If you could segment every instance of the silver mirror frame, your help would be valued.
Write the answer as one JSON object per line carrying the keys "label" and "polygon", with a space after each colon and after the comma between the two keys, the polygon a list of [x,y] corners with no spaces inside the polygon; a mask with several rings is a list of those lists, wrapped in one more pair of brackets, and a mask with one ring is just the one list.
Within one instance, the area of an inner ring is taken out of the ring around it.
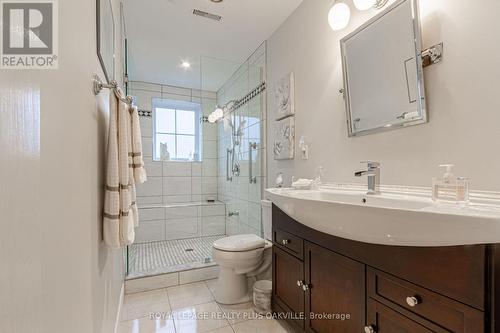
{"label": "silver mirror frame", "polygon": [[[115,21],[115,15],[113,12],[112,4],[109,0],[96,0],[96,32],[97,52],[98,58],[106,81],[109,85],[114,80],[115,72],[115,68],[116,62],[114,57],[115,53],[114,51],[116,42],[115,33],[116,28]],[[102,43],[104,42],[101,33],[101,20],[104,14],[102,10],[101,4],[105,2],[107,1],[110,8],[110,12],[108,13],[111,17],[112,29],[112,47],[113,51],[112,68],[107,68],[105,60],[102,53]]]}
{"label": "silver mirror frame", "polygon": [[[343,70],[343,76],[344,88],[340,90],[344,97],[348,127],[348,137],[360,136],[377,133],[427,123],[428,119],[424,82],[422,58],[422,43],[421,30],[418,0],[398,0],[383,11],[366,22],[354,31],[340,40],[341,54]],[[417,81],[419,110],[421,111],[421,117],[402,123],[389,124],[379,127],[371,129],[359,131],[355,131],[353,127],[349,93],[349,84],[346,72],[347,72],[346,43],[349,39],[356,35],[406,1],[411,1],[413,26],[417,72]]]}

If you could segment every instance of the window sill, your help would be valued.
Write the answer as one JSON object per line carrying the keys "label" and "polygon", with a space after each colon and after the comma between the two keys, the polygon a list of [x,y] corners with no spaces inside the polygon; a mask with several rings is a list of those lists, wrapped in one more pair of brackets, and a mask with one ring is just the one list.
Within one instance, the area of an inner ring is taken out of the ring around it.
{"label": "window sill", "polygon": [[200,163],[203,161],[201,160],[176,160],[178,159],[164,160],[152,158],[153,162],[163,162],[180,163]]}

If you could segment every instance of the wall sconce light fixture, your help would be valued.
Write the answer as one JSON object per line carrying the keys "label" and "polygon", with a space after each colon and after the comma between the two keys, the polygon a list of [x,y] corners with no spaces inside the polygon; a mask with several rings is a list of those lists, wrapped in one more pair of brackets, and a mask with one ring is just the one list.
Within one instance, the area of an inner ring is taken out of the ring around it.
{"label": "wall sconce light fixture", "polygon": [[[338,31],[346,28],[349,23],[351,14],[349,6],[343,2],[336,2],[331,8],[328,14],[328,21],[330,26],[333,31]],[[353,0],[355,8],[361,11],[367,10],[371,8],[378,9],[382,8],[387,4],[388,0]]]}

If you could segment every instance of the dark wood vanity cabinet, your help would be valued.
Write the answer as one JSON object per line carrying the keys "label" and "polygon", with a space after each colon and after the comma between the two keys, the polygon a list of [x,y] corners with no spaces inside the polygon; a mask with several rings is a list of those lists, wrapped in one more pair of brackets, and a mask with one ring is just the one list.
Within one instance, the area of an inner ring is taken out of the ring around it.
{"label": "dark wood vanity cabinet", "polygon": [[300,285],[300,284],[304,279],[304,269],[302,261],[295,257],[278,248],[273,248],[273,279],[274,283],[273,292],[273,297],[274,301],[282,310],[281,312],[286,313],[294,324],[302,328],[304,328],[303,318],[299,318],[304,314],[304,293]]}
{"label": "dark wood vanity cabinet", "polygon": [[297,332],[334,333],[401,333],[442,332],[471,333],[500,332],[500,305],[495,307],[496,293],[500,294],[500,252],[496,245],[480,245],[432,248],[428,247],[409,247],[376,245],[352,241],[321,233],[297,222],[273,205],[273,290],[272,299],[273,309],[278,318],[285,319]]}
{"label": "dark wood vanity cabinet", "polygon": [[[432,333],[433,331],[413,321],[390,308],[383,305],[372,299],[367,299],[367,320],[369,323],[365,330],[359,332],[369,332],[371,331],[381,333]],[[351,332],[349,331],[338,331],[341,332]]]}
{"label": "dark wood vanity cabinet", "polygon": [[[306,314],[315,314],[315,317],[308,315],[304,320],[308,332],[339,332],[343,331],[350,332],[363,332],[365,320],[365,307],[364,303],[365,295],[364,281],[365,277],[365,268],[362,264],[312,243],[306,242],[305,249],[305,279],[304,284],[305,288],[305,306]],[[323,320],[325,315],[336,316],[329,320]]]}

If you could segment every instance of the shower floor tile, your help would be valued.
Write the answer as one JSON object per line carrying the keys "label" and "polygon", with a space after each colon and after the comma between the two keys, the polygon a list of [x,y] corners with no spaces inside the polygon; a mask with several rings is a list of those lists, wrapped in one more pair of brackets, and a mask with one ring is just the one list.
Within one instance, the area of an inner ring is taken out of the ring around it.
{"label": "shower floor tile", "polygon": [[216,265],[212,260],[212,243],[225,235],[219,235],[217,236],[201,237],[177,240],[155,242],[139,244],[134,244],[129,247],[129,272],[127,279],[156,275],[204,267]]}

